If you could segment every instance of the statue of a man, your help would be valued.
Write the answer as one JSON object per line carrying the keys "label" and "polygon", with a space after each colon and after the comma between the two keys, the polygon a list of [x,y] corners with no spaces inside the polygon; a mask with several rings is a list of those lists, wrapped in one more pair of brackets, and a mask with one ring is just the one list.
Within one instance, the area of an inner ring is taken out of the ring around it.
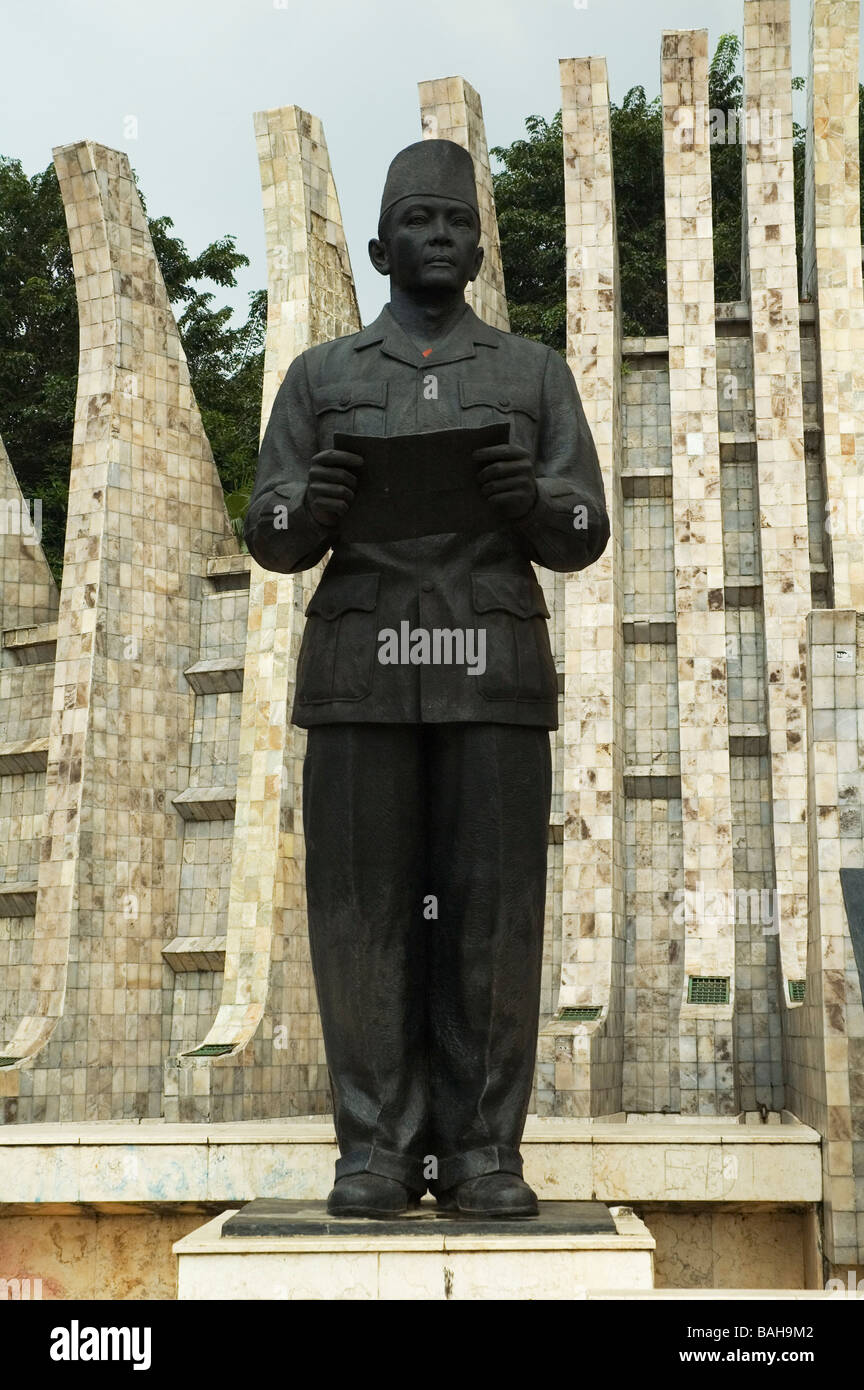
{"label": "statue of a man", "polygon": [[[538,1213],[536,1195],[522,1179],[521,1140],[532,1087],[538,1026],[551,782],[549,730],[557,728],[557,677],[547,630],[549,613],[531,562],[558,571],[579,571],[600,558],[610,534],[602,477],[572,373],[556,351],[484,324],[465,302],[464,290],[481,268],[480,221],[472,158],[449,140],[424,140],[398,153],[387,175],[371,263],[390,280],[390,301],[371,326],[310,349],[293,361],[277,394],[262,448],[244,533],[252,556],[268,570],[302,572],[333,552],[307,611],[291,722],[308,730],[303,801],[309,934],[340,1152],[328,1208],[332,1214],[388,1218],[406,1212],[430,1189],[442,1214],[523,1218]],[[491,524],[382,540],[340,537],[364,484],[362,443],[336,450],[333,436],[443,435],[508,422],[511,440],[467,456]],[[465,661],[435,659],[434,633],[464,634]],[[410,636],[399,653],[383,660],[383,634]]]}

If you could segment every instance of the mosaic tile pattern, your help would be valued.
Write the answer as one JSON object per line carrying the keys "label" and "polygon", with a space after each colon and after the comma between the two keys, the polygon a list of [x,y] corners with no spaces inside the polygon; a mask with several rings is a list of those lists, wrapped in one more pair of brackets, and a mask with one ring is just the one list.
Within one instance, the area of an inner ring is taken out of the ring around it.
{"label": "mosaic tile pattern", "polygon": [[[733,825],[733,856],[735,895],[735,977],[734,1050],[740,1109],[752,1112],[764,1106],[775,1112],[785,1105],[782,1017],[783,1001],[779,946],[774,921],[774,882],[770,790],[770,760],[767,753],[731,756],[731,782]],[[743,636],[742,644],[747,662],[765,659],[761,643]],[[733,690],[735,662],[730,658],[730,715],[734,729],[737,712]],[[740,618],[754,620],[755,614],[741,609]],[[758,648],[751,659],[747,650],[750,640]]]}
{"label": "mosaic tile pattern", "polygon": [[[23,653],[35,650],[5,645],[24,638],[42,625],[56,623],[59,595],[39,540],[39,515],[35,498],[25,501],[7,454],[0,439],[0,690],[0,930],[0,1029],[4,1037],[15,1029],[20,990],[31,981],[35,899],[43,823],[45,767],[17,771],[13,751],[18,744],[44,744],[48,734],[53,683],[52,662],[23,660]],[[53,660],[53,629],[46,647]]]}
{"label": "mosaic tile pattern", "polygon": [[[677,1019],[684,979],[684,926],[675,916],[676,894],[683,885],[678,716],[678,677],[675,638],[675,581],[673,533],[671,431],[667,340],[628,340],[627,373],[624,378],[623,569],[625,745],[626,789],[641,786],[647,773],[648,796],[627,795],[624,831],[626,874],[625,915],[626,948],[622,1104],[626,1112],[676,1112],[680,1111],[681,1052]],[[672,777],[678,784],[675,796],[659,797],[660,778]]]}
{"label": "mosaic tile pattern", "polygon": [[[726,681],[726,646],[714,298],[710,149],[708,141],[708,34],[703,30],[665,32],[662,41],[662,82],[669,331],[669,352],[681,790],[683,825],[684,889],[706,894],[685,924],[685,976],[733,977],[734,921],[730,909],[702,910],[701,903],[733,903],[728,713]],[[690,1004],[684,994],[680,1015],[681,1036],[699,1044],[698,1058],[681,1077],[682,1113],[730,1113],[737,1108],[732,1051],[732,1005]]]}
{"label": "mosaic tile pattern", "polygon": [[[233,815],[221,819],[221,803],[206,800],[206,788],[224,787],[236,797],[237,767],[242,696],[238,689],[225,690],[226,676],[215,663],[230,663],[241,680],[247,627],[248,591],[222,588],[222,577],[209,576],[205,582],[211,589],[202,598],[198,666],[215,665],[209,681],[201,674],[191,688],[196,691],[189,752],[187,793],[195,793],[204,800],[199,819],[184,820],[181,870],[175,936],[162,956],[174,971],[170,1023],[169,1059],[194,1048],[210,1027],[221,996],[232,853]],[[166,1063],[164,1108],[167,1118],[179,1118],[176,1063]],[[196,952],[191,947],[202,940],[222,949]]]}
{"label": "mosaic tile pattern", "polygon": [[[676,1009],[682,993],[684,965],[683,928],[675,919],[675,890],[683,884],[681,801],[628,797],[626,804],[625,842],[627,859],[625,1014],[622,1105],[626,1112],[680,1112],[682,1076],[695,1059],[688,1050],[689,1038],[679,1035]],[[669,648],[670,658],[674,662],[674,648]]]}
{"label": "mosaic tile pattern", "polygon": [[862,283],[858,127],[859,5],[856,0],[812,0],[811,17],[802,286],[815,302],[820,370],[824,469],[827,488],[826,517],[830,527],[832,606],[839,609],[864,609],[864,486],[860,462],[864,448],[864,423],[861,404],[864,387],[864,293]]}
{"label": "mosaic tile pattern", "polygon": [[625,718],[625,764],[630,775],[635,775],[635,770],[674,767],[679,761],[679,748],[677,692],[678,675],[675,644],[637,642],[628,643],[624,649]]}
{"label": "mosaic tile pattern", "polygon": [[[631,625],[637,621],[674,622],[674,555],[668,543],[672,527],[672,506],[670,497],[637,495],[624,498],[624,531],[622,545],[623,585],[623,622]],[[632,454],[628,447],[625,455],[628,475],[632,478],[630,466]],[[677,697],[674,716],[677,723]]]}
{"label": "mosaic tile pattern", "polygon": [[[644,348],[639,350],[638,370],[630,360],[622,388],[623,432],[628,471],[651,469],[671,472],[671,430],[669,418],[669,383],[668,360],[653,366],[644,365]],[[668,359],[668,341],[665,350]]]}
{"label": "mosaic tile pattern", "polygon": [[864,787],[860,750],[864,736],[864,615],[847,609],[811,613],[808,622],[808,661],[811,674],[808,719],[808,807],[811,830],[810,887],[810,929],[805,1002],[801,1010],[803,1044],[788,1098],[796,1113],[823,1134],[823,1232],[826,1258],[834,1265],[853,1265],[864,1260],[864,1004],[845,912],[838,869],[842,867],[864,868],[861,822]]}
{"label": "mosaic tile pattern", "polygon": [[594,1005],[604,1011],[596,1023],[579,1024],[553,1017],[542,1030],[539,1068],[548,1088],[543,1107],[555,1114],[600,1113],[620,1109],[623,1008],[623,856],[620,830],[623,817],[623,639],[621,624],[621,495],[619,478],[621,449],[620,314],[607,70],[605,59],[563,60],[560,65],[564,154],[567,255],[567,353],[598,452],[611,524],[611,538],[601,559],[587,570],[564,576],[563,792],[564,804],[562,940],[558,1010]]}
{"label": "mosaic tile pattern", "polygon": [[180,822],[169,800],[185,779],[191,697],[183,675],[196,642],[207,556],[231,535],[221,487],[191,391],[186,362],[127,157],[91,141],[58,148],[54,160],[66,212],[79,301],[80,354],[63,585],[60,599],[47,765],[44,832],[30,975],[19,991],[14,1030],[2,1053],[30,1061],[3,1080],[20,1091],[15,1114],[20,1121],[159,1115],[166,1020],[166,969],[160,954],[173,918],[179,883]]}
{"label": "mosaic tile pattern", "polygon": [[[231,1046],[232,1052],[217,1060],[182,1058],[178,1074],[180,1118],[236,1119],[271,1113],[317,1112],[328,1103],[326,1072],[308,950],[303,892],[302,767],[306,736],[287,722],[302,627],[302,613],[320,577],[321,566],[297,576],[275,574],[250,561],[250,582],[224,980],[218,1012],[200,1046]],[[255,115],[268,259],[268,315],[261,431],[265,428],[276,392],[293,358],[312,345],[359,329],[360,323],[336,191],[320,120],[293,105]]]}
{"label": "mosaic tile pattern", "polygon": [[744,0],[745,121],[748,137],[745,149],[746,262],[749,267],[761,573],[763,589],[767,722],[770,743],[775,883],[780,908],[779,937],[784,1002],[789,1000],[789,980],[803,978],[807,936],[807,860],[805,711],[806,705],[806,619],[811,603],[797,264],[795,250],[790,9],[789,0]]}
{"label": "mosaic tile pattern", "polygon": [[828,565],[830,537],[826,524],[827,515],[825,481],[822,454],[821,410],[819,372],[814,305],[802,303],[800,326],[801,335],[802,391],[804,412],[805,466],[806,475],[811,599],[811,608],[825,608],[829,606],[828,588],[829,584]]}

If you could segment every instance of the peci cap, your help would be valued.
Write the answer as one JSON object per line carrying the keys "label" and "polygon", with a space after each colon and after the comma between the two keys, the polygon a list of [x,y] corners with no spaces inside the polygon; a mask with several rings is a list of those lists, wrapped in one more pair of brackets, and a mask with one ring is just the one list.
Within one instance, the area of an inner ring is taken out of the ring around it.
{"label": "peci cap", "polygon": [[473,159],[465,147],[446,139],[424,139],[405,148],[396,155],[388,168],[379,216],[379,227],[386,211],[397,202],[407,197],[440,196],[463,202],[472,208],[479,218],[479,213]]}

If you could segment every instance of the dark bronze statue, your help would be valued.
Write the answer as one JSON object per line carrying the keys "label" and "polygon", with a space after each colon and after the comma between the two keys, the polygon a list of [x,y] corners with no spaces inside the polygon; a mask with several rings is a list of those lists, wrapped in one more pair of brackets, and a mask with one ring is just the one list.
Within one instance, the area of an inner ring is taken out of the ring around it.
{"label": "dark bronze statue", "polygon": [[558,571],[582,570],[603,554],[609,535],[602,476],[572,373],[556,351],[485,325],[465,302],[464,289],[481,268],[480,221],[471,156],[452,141],[427,139],[400,152],[390,166],[370,258],[391,285],[390,303],[363,331],[312,348],[293,361],[277,395],[263,443],[244,534],[253,557],[270,571],[300,572],[333,552],[308,609],[291,721],[308,730],[303,792],[309,933],[341,1154],[327,1208],[334,1214],[382,1217],[403,1214],[429,1189],[446,1215],[522,1217],[537,1214],[536,1196],[523,1180],[519,1149],[532,1086],[538,1024],[551,780],[549,730],[557,728],[557,678],[547,630],[549,613],[531,562]]}

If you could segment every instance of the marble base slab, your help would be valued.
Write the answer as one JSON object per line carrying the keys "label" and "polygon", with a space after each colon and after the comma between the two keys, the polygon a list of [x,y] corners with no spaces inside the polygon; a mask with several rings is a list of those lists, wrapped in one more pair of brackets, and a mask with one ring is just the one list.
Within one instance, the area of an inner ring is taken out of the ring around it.
{"label": "marble base slab", "polygon": [[369,1237],[377,1234],[381,1237],[431,1235],[437,1238],[475,1236],[499,1237],[504,1226],[517,1237],[617,1235],[617,1227],[609,1209],[604,1203],[593,1201],[549,1201],[541,1203],[539,1216],[505,1221],[440,1215],[436,1202],[430,1198],[424,1199],[417,1210],[399,1218],[377,1219],[336,1217],[329,1215],[324,1202],[258,1198],[229,1216],[222,1229],[223,1238],[254,1236],[270,1237],[331,1236],[335,1239],[351,1235]]}
{"label": "marble base slab", "polygon": [[431,1201],[418,1216],[395,1222],[328,1218],[322,1203],[267,1202],[245,1220],[250,1224],[290,1227],[292,1234],[273,1234],[223,1233],[227,1223],[236,1222],[242,1213],[227,1211],[176,1243],[179,1300],[287,1300],[584,1300],[589,1288],[652,1289],[654,1241],[645,1225],[627,1207],[605,1208],[602,1203],[541,1202],[540,1217],[517,1221],[477,1222],[435,1217]]}
{"label": "marble base slab", "polygon": [[[331,1119],[324,1117],[297,1117],[280,1120],[194,1125],[160,1121],[67,1123],[0,1126],[0,1205],[88,1204],[221,1202],[242,1205],[257,1196],[317,1200],[325,1198],[332,1185],[337,1148]],[[787,1122],[752,1126],[729,1120],[661,1116],[624,1120],[529,1117],[522,1142],[526,1179],[542,1200],[588,1200],[596,1196],[607,1204],[649,1202],[802,1204],[822,1200],[822,1165],[819,1133],[789,1116]]]}

